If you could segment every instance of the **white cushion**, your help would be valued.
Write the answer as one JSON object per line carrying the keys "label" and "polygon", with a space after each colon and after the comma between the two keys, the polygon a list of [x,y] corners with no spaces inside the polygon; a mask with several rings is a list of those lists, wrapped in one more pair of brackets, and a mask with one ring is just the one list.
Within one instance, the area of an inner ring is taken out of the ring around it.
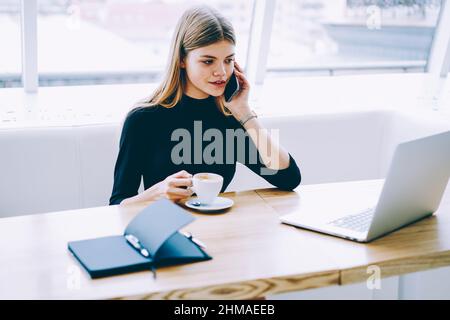
{"label": "white cushion", "polygon": [[1,151],[0,164],[1,175],[0,184],[1,199],[0,204],[0,217],[79,208],[81,196],[80,182],[80,166],[74,132],[70,126],[65,128],[37,128],[0,130],[0,147]]}
{"label": "white cushion", "polygon": [[118,151],[118,144],[120,136],[120,126],[116,124],[110,124],[108,125],[96,125],[75,127],[74,132],[76,137],[79,154],[79,162],[81,173],[81,191],[82,193],[80,207],[104,206],[109,204],[109,198],[111,195],[113,183],[113,173]]}
{"label": "white cushion", "polygon": [[[375,111],[371,112],[364,112],[318,115],[283,117],[271,117],[262,119],[263,126],[269,129],[279,129],[279,142],[295,159],[302,173],[302,184],[308,184],[367,179],[376,179],[380,177],[380,163],[383,133],[384,127],[389,120],[391,113],[383,111]],[[238,165],[235,176],[226,191],[245,190],[271,186],[266,182],[243,165]]]}
{"label": "white cushion", "polygon": [[382,176],[386,176],[395,149],[398,144],[407,141],[412,140],[450,130],[450,120],[436,114],[437,115],[424,111],[422,112],[409,113],[401,112],[391,112],[390,122],[386,128],[385,133],[385,137],[383,141],[383,148],[381,152],[381,158],[380,163]]}

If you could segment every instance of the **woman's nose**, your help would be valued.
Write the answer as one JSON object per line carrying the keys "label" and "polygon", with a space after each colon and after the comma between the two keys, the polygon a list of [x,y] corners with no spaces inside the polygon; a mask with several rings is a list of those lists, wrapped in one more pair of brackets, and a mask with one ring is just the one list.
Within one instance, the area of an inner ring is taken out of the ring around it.
{"label": "woman's nose", "polygon": [[222,76],[226,74],[225,66],[223,65],[224,64],[220,65],[218,69],[214,71],[214,76]]}

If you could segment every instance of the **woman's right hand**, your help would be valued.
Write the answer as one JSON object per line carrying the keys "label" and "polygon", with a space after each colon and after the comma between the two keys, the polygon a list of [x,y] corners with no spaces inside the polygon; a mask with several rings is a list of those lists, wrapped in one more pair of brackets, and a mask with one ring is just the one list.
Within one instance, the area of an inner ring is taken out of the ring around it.
{"label": "woman's right hand", "polygon": [[182,199],[186,198],[192,195],[193,191],[189,188],[182,188],[192,186],[192,175],[186,171],[182,170],[165,178],[164,180],[157,183],[152,186],[139,194],[133,197],[125,199],[120,204],[129,204],[146,201],[152,201],[157,200],[162,198],[166,198],[173,201],[178,201]]}
{"label": "woman's right hand", "polygon": [[192,187],[192,175],[186,171],[183,170],[169,176],[164,180],[154,185],[157,195],[159,195],[159,198],[163,197],[173,201],[177,201],[188,197],[192,195],[193,191],[188,187]]}

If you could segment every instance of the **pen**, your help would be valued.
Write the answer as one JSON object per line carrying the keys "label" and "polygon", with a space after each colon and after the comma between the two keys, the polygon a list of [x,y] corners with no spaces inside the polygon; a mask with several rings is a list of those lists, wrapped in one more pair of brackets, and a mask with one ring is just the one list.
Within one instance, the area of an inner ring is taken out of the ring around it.
{"label": "pen", "polygon": [[[126,236],[125,234],[125,238],[129,244],[130,244],[143,256],[147,258],[150,257],[148,250],[141,245],[138,238],[131,234],[127,234]],[[150,265],[150,268],[153,274],[153,278],[156,279],[156,270],[152,262]]]}
{"label": "pen", "polygon": [[126,240],[137,250],[141,253],[141,255],[148,258],[150,255],[147,249],[144,248],[140,243],[138,239],[134,236],[130,234],[126,234],[128,235],[125,235]]}
{"label": "pen", "polygon": [[203,249],[206,249],[206,245],[201,241],[198,239],[193,237],[193,235],[189,232],[185,232],[179,231],[180,233],[189,239]]}

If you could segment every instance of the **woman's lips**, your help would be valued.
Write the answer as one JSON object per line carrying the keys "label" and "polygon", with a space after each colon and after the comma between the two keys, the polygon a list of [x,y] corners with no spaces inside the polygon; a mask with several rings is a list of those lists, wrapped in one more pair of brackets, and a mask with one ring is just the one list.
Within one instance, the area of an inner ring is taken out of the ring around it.
{"label": "woman's lips", "polygon": [[221,88],[225,87],[226,82],[217,83],[215,82],[209,82],[210,84],[217,88]]}

